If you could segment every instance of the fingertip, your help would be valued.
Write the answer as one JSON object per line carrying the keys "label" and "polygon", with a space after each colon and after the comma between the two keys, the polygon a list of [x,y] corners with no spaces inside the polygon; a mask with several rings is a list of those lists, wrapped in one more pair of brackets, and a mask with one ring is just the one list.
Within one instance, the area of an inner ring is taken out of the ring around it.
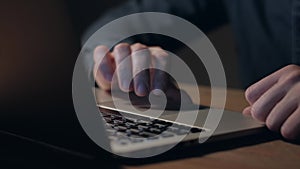
{"label": "fingertip", "polygon": [[242,111],[243,115],[247,116],[251,116],[251,106],[247,106],[249,107],[244,108],[243,113]]}
{"label": "fingertip", "polygon": [[122,62],[121,61],[129,56],[131,52],[130,47],[131,46],[127,43],[121,43],[117,44],[114,48],[113,52],[115,55],[116,59],[118,59],[118,62]]}
{"label": "fingertip", "polygon": [[99,76],[96,76],[95,80],[97,84],[102,90],[106,91],[110,91],[111,89],[111,83],[110,82],[106,82],[102,80]]}
{"label": "fingertip", "polygon": [[284,125],[280,128],[280,132],[282,136],[286,139],[291,140],[295,140],[296,138],[296,136],[289,126],[285,124],[286,125]]}
{"label": "fingertip", "polygon": [[[154,69],[153,73],[152,84],[152,88],[153,90],[157,89],[157,92],[156,90],[157,95],[161,95],[162,92],[165,93],[168,87],[168,84],[171,84],[169,76],[163,71],[161,70]],[[159,90],[161,91],[158,91]]]}
{"label": "fingertip", "polygon": [[136,95],[142,97],[147,95],[148,89],[146,85],[142,83],[139,83],[136,87],[135,91]]}
{"label": "fingertip", "polygon": [[94,61],[97,62],[100,58],[105,56],[109,51],[108,47],[107,47],[103,45],[101,45],[97,46],[94,50],[93,54],[94,58]]}

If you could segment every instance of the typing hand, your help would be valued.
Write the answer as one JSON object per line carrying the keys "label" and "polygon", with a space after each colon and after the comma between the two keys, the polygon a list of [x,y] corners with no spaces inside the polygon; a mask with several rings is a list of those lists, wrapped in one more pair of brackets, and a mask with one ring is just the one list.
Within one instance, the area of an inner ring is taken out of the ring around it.
{"label": "typing hand", "polygon": [[267,127],[271,130],[281,132],[284,138],[291,139],[299,139],[300,135],[300,66],[293,65],[289,65],[264,78],[264,79],[251,86],[247,89],[245,94],[250,106],[244,109],[243,113],[252,115],[252,117],[260,121],[265,122]]}
{"label": "typing hand", "polygon": [[[166,95],[170,105],[179,104],[181,99],[180,95],[180,91],[174,84],[167,73],[169,64],[169,58],[168,53],[161,48],[156,46],[155,47],[151,47],[138,43],[131,45],[124,43],[120,43],[114,47],[113,51],[109,53],[109,49],[105,46],[99,46],[94,49],[94,59],[95,63],[94,70],[94,76],[97,84],[104,90],[120,90],[124,92],[133,92],[139,97],[148,96],[151,91],[156,95],[161,95],[163,91]],[[192,102],[188,95],[182,91],[184,104],[191,104]],[[154,69],[147,69],[151,64]],[[101,62],[99,57],[103,56],[105,55]],[[116,75],[116,79],[113,79],[114,72]]]}

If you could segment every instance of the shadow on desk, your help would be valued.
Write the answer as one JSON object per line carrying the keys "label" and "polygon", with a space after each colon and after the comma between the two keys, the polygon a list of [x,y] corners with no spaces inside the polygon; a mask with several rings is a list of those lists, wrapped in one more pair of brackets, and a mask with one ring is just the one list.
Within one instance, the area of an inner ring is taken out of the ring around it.
{"label": "shadow on desk", "polygon": [[[195,157],[199,157],[212,153],[221,151],[230,150],[242,147],[254,145],[268,142],[274,140],[278,139],[282,139],[280,135],[267,131],[260,134],[255,135],[247,136],[231,139],[226,140],[207,143],[200,144],[196,146],[189,146],[185,143],[186,144],[179,144],[174,148],[162,154],[156,156],[143,159],[144,160],[138,159],[132,159],[119,157],[122,164],[129,165],[143,165],[152,163],[156,163],[164,161],[169,161],[173,160],[180,159]],[[298,143],[293,143],[296,144],[300,144]]]}

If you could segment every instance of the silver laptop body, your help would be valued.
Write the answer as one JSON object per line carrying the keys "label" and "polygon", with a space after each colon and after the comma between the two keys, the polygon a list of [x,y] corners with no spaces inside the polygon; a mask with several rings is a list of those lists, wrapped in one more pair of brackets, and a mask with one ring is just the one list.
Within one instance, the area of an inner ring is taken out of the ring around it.
{"label": "silver laptop body", "polygon": [[[197,145],[202,138],[208,142],[217,141],[259,133],[265,129],[264,124],[261,123],[254,120],[250,117],[246,117],[241,113],[225,110],[219,123],[216,129],[211,136],[207,140],[205,133],[209,133],[210,128],[204,128],[203,125],[207,117],[209,108],[205,107],[198,109],[198,114],[193,125],[187,124],[180,122],[175,122],[178,116],[178,110],[168,110],[163,112],[159,117],[152,113],[147,114],[134,112],[129,109],[123,108],[122,109],[116,108],[115,103],[120,102],[124,105],[129,102],[121,99],[113,101],[110,95],[100,90],[96,90],[98,106],[104,121],[104,131],[105,129],[109,140],[111,151],[114,153],[122,156],[139,158],[140,157],[146,157],[156,155],[172,148],[179,143],[186,143],[189,145]],[[188,116],[191,110],[185,110],[182,114]],[[144,110],[140,106],[138,110]],[[213,111],[218,109],[211,109]]]}

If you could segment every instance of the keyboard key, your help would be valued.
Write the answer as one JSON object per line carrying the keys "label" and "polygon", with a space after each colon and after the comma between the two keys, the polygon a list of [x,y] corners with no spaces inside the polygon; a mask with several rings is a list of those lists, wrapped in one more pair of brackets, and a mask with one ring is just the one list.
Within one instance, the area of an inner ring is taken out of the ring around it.
{"label": "keyboard key", "polygon": [[114,120],[122,120],[124,118],[120,115],[111,115],[111,119]]}
{"label": "keyboard key", "polygon": [[110,114],[106,114],[101,112],[103,117],[111,117],[111,115]]}
{"label": "keyboard key", "polygon": [[151,137],[157,136],[155,134],[148,132],[143,131],[145,132],[140,132],[139,135],[146,138]]}
{"label": "keyboard key", "polygon": [[139,125],[138,124],[138,129],[141,131],[148,130],[149,128],[149,126]]}
{"label": "keyboard key", "polygon": [[152,125],[152,122],[150,121],[141,120],[137,122],[139,123],[138,124],[146,126]]}
{"label": "keyboard key", "polygon": [[154,128],[150,128],[149,131],[153,133],[160,134],[162,131],[160,129]]}
{"label": "keyboard key", "polygon": [[127,128],[123,126],[117,126],[113,128],[117,130],[117,131],[124,132],[128,129]]}
{"label": "keyboard key", "polygon": [[113,120],[113,123],[119,125],[125,124],[124,123],[124,122],[120,120]]}
{"label": "keyboard key", "polygon": [[123,120],[125,118],[126,122],[135,123],[137,123],[137,119],[126,117],[123,117]]}
{"label": "keyboard key", "polygon": [[159,124],[169,126],[173,124],[173,123],[161,120],[159,120],[157,119],[153,121],[157,124]]}
{"label": "keyboard key", "polygon": [[130,129],[129,131],[133,134],[139,134],[140,132],[140,130],[136,129]]}
{"label": "keyboard key", "polygon": [[112,119],[109,117],[104,117],[104,120],[108,123],[113,123]]}
{"label": "keyboard key", "polygon": [[130,122],[126,122],[125,125],[126,126],[129,128],[135,127],[137,125],[134,123]]}
{"label": "keyboard key", "polygon": [[154,126],[160,129],[165,129],[167,126],[168,125],[160,124],[154,124]]}

